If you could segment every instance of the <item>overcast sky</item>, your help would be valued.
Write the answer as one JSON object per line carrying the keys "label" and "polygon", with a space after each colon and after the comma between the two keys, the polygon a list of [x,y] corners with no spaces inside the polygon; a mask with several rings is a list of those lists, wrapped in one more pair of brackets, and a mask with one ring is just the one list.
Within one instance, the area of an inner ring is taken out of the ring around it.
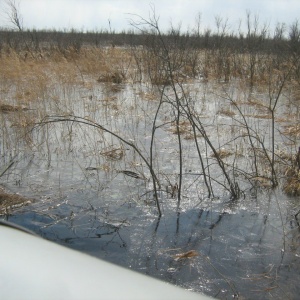
{"label": "overcast sky", "polygon": [[[109,21],[112,30],[119,31],[130,29],[129,19],[135,18],[131,14],[136,14],[148,18],[151,11],[151,4],[155,9],[156,13],[159,17],[159,24],[162,30],[168,29],[171,22],[175,25],[181,23],[184,30],[195,26],[195,20],[198,14],[201,13],[201,25],[203,29],[210,28],[215,30],[215,17],[219,16],[225,21],[227,18],[232,30],[236,30],[240,20],[246,20],[246,10],[250,11],[252,15],[258,15],[260,24],[268,23],[272,29],[277,22],[284,23],[288,25],[292,24],[300,16],[300,0],[152,0],[148,1],[140,0],[12,0],[19,5],[19,11],[23,19],[23,24],[24,28],[68,30],[73,28],[79,30],[88,30],[109,29]],[[7,9],[5,5],[6,0],[0,0],[0,26],[4,27],[11,26],[6,17]]]}

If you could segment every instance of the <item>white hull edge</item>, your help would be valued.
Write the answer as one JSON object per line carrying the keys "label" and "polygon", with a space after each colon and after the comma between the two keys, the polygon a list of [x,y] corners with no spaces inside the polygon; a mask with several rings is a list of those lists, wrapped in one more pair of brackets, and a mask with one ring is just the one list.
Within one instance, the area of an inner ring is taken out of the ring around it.
{"label": "white hull edge", "polygon": [[85,300],[94,299],[105,300],[109,299],[128,300],[139,299],[137,300],[152,299],[189,300],[196,299],[200,300],[213,299],[204,295],[187,291],[181,288],[115,265],[54,243],[13,228],[0,225],[0,240],[1,244],[0,267],[0,299],[13,300],[28,299],[47,299],[51,300],[62,299],[66,300],[71,299]]}

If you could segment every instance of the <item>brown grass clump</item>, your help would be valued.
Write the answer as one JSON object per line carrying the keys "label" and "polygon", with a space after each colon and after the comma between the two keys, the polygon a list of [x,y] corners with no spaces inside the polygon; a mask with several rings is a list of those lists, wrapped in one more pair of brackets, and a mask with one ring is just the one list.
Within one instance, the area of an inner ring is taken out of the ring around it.
{"label": "brown grass clump", "polygon": [[295,102],[296,100],[296,102],[300,101],[300,88],[298,86],[300,85],[297,85],[297,82],[294,82],[295,86],[295,88],[292,92],[292,96]]}
{"label": "brown grass clump", "polygon": [[217,114],[222,115],[229,117],[231,117],[235,116],[235,112],[231,111],[232,110],[226,109],[225,108],[220,110],[217,112]]}
{"label": "brown grass clump", "polygon": [[186,140],[191,140],[195,139],[195,137],[201,137],[203,136],[198,133],[195,135],[192,129],[192,127],[189,121],[181,121],[179,124],[178,129],[176,123],[177,122],[173,122],[172,121],[171,126],[168,130],[169,131],[173,134],[178,134],[178,133]]}
{"label": "brown grass clump", "polygon": [[152,92],[148,92],[140,91],[136,94],[140,97],[145,100],[149,101],[153,101],[158,100],[160,96],[155,94],[152,90]]}
{"label": "brown grass clump", "polygon": [[270,114],[265,114],[261,115],[257,114],[253,114],[251,115],[246,115],[244,116],[260,119],[271,119],[272,117],[272,115]]}
{"label": "brown grass clump", "polygon": [[290,125],[285,127],[285,129],[283,133],[287,135],[295,137],[299,137],[300,135],[300,124],[296,124],[294,125]]}
{"label": "brown grass clump", "polygon": [[288,153],[282,150],[278,151],[276,151],[276,153],[277,157],[281,159],[282,160],[286,161],[293,162],[294,158],[295,159],[294,155],[293,155],[290,153]]}
{"label": "brown grass clump", "polygon": [[232,151],[225,149],[221,148],[223,149],[221,149],[217,151],[217,156],[214,152],[211,156],[212,157],[214,157],[218,156],[219,158],[223,159],[232,155],[233,153]]}
{"label": "brown grass clump", "polygon": [[176,122],[172,122],[171,125],[170,132],[174,134],[186,134],[190,132],[191,131],[191,127],[190,122],[186,121],[182,121],[178,124],[180,125],[177,127]]}
{"label": "brown grass clump", "polygon": [[195,250],[192,250],[182,253],[175,254],[173,257],[176,261],[180,260],[194,257],[199,256],[198,252]]}
{"label": "brown grass clump", "polygon": [[292,165],[287,168],[285,172],[286,180],[283,189],[284,190],[286,194],[293,196],[299,196],[300,194],[300,148],[299,146],[298,151],[293,160]]}
{"label": "brown grass clump", "polygon": [[4,191],[4,189],[0,188],[0,215],[8,214],[12,209],[17,208],[31,203],[34,201],[31,199],[29,199],[19,195],[15,194],[11,194]]}
{"label": "brown grass clump", "polygon": [[96,76],[98,82],[111,83],[119,84],[125,81],[130,69],[132,57],[129,49],[121,48],[112,48],[106,49],[100,48],[89,47],[82,49],[80,54],[76,61],[79,70],[86,76]]}
{"label": "brown grass clump", "polygon": [[288,195],[293,196],[300,196],[300,169],[299,169],[295,167],[288,167],[285,173],[286,179],[285,183],[283,187],[284,192]]}
{"label": "brown grass clump", "polygon": [[71,48],[67,49],[63,53],[55,48],[47,51],[47,53],[37,58],[31,57],[24,60],[17,52],[11,51],[9,54],[1,53],[0,58],[0,65],[4,67],[0,69],[0,80],[6,82],[13,82],[16,87],[16,93],[18,93],[18,98],[24,98],[26,95],[31,98],[36,98],[43,95],[42,92],[48,87],[50,83],[57,81],[62,84],[82,84],[89,77],[96,77],[102,82],[112,82],[118,84],[124,82],[126,75],[130,66],[131,56],[130,50],[126,49],[107,49],[92,47],[84,47],[78,52]]}
{"label": "brown grass clump", "polygon": [[[0,69],[0,79],[1,83],[4,88],[1,91],[1,97],[6,100],[1,102],[0,111],[6,113],[10,112],[23,111],[29,108],[35,108],[35,105],[42,104],[42,100],[49,99],[48,93],[54,90],[54,85],[57,81],[62,82],[60,79],[64,77],[64,72],[68,72],[67,64],[62,60],[56,64],[52,60],[46,59],[40,60],[31,58],[25,61],[20,58],[16,53],[12,52],[8,55],[0,55],[0,65],[5,67]],[[69,74],[65,76],[69,78],[68,80],[64,80],[63,82],[72,81]],[[64,66],[61,65],[62,62]]]}
{"label": "brown grass clump", "polygon": [[106,172],[110,172],[111,170],[111,168],[109,164],[105,163],[101,165],[100,168],[102,171]]}
{"label": "brown grass clump", "polygon": [[260,176],[255,176],[257,177],[253,177],[252,180],[255,184],[257,186],[264,188],[270,188],[272,187],[272,183],[271,181],[268,177]]}
{"label": "brown grass clump", "polygon": [[0,103],[0,111],[6,113],[10,112],[14,112],[18,111],[27,110],[28,108],[24,106],[19,105],[15,105],[3,104]]}
{"label": "brown grass clump", "polygon": [[112,73],[107,73],[100,76],[99,77],[97,81],[100,82],[111,82],[117,84],[121,84],[125,79],[125,75],[123,73],[119,72],[114,72]]}
{"label": "brown grass clump", "polygon": [[153,85],[170,85],[171,83],[171,82],[167,75],[160,74],[159,72],[155,74],[153,75],[155,76],[151,76],[150,80]]}
{"label": "brown grass clump", "polygon": [[121,160],[123,157],[125,153],[123,147],[116,147],[113,145],[112,145],[108,147],[107,148],[100,152],[100,154],[106,158],[106,159],[115,161],[117,160]]}

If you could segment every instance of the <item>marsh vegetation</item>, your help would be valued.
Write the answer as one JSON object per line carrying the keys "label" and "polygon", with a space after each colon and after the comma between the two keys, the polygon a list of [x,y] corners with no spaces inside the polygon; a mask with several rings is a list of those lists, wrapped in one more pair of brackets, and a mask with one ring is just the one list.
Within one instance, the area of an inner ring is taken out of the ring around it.
{"label": "marsh vegetation", "polygon": [[6,190],[26,197],[23,202],[16,194],[17,208],[11,203],[4,208],[1,194],[0,212],[3,217],[28,227],[49,239],[196,291],[201,291],[221,299],[232,297],[263,299],[295,299],[299,293],[299,262],[300,130],[300,29],[296,21],[288,28],[279,24],[272,34],[266,26],[260,26],[256,17],[246,13],[247,32],[229,32],[227,21],[216,17],[216,31],[200,30],[200,22],[189,32],[181,32],[180,27],[171,27],[168,32],[161,32],[155,12],[150,19],[132,16],[133,31],[125,33],[89,32],[1,31],[0,50],[0,174],[1,184]]}

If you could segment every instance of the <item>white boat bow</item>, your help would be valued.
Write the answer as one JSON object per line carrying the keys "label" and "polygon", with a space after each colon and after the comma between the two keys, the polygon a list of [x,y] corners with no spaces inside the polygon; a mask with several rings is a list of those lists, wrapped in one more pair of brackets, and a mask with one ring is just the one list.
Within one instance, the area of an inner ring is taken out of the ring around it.
{"label": "white boat bow", "polygon": [[187,291],[181,288],[115,265],[71,249],[62,246],[25,232],[2,223],[0,230],[1,251],[0,260],[0,299],[13,300],[28,299],[32,300],[51,299],[78,299],[82,300],[97,299],[103,300],[109,299],[128,300],[136,299],[141,300],[146,299],[157,300],[161,299],[182,300],[190,300],[194,299],[203,300],[213,299],[204,295]]}

